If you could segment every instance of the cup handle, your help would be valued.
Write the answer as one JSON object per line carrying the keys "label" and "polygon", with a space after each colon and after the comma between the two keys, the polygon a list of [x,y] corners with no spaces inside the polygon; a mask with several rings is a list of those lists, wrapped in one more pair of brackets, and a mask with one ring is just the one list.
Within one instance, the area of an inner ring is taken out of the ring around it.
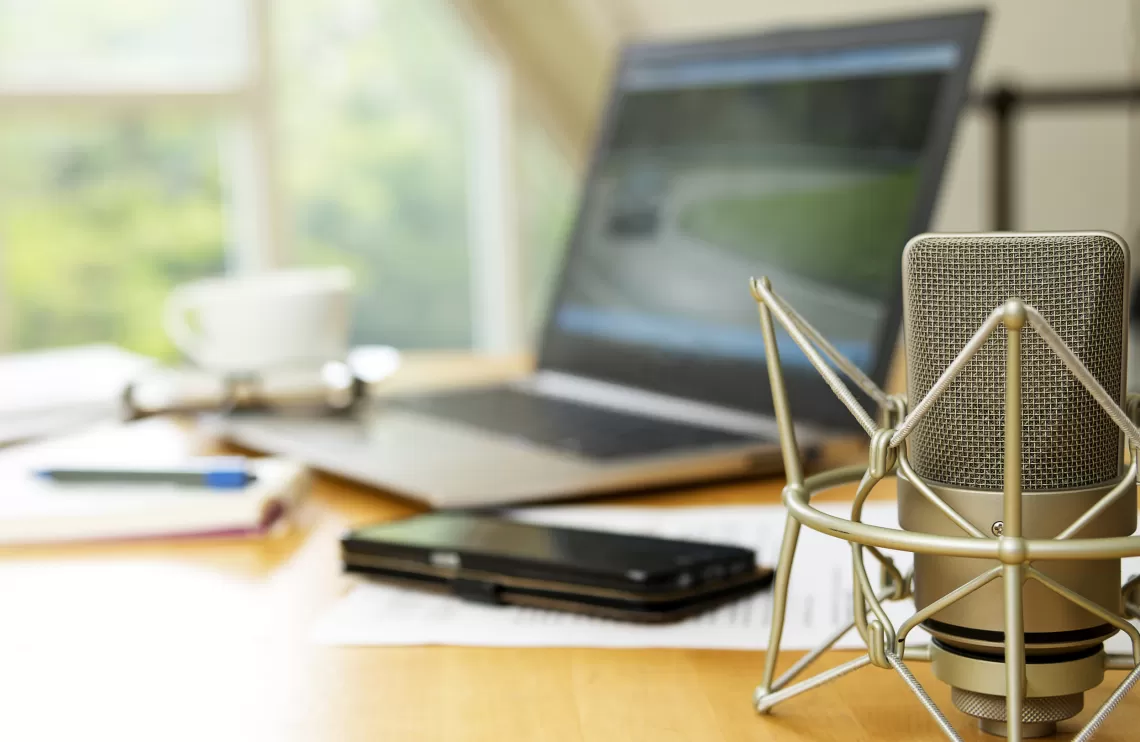
{"label": "cup handle", "polygon": [[188,314],[196,309],[197,293],[191,286],[181,286],[174,289],[168,296],[164,306],[163,321],[164,330],[178,349],[198,365],[202,365],[203,339],[190,325],[187,320]]}

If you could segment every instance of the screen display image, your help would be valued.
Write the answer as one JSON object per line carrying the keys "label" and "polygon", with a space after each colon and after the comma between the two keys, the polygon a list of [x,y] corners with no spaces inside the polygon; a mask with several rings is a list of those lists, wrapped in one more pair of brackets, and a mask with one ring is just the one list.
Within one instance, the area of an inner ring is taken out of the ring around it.
{"label": "screen display image", "polygon": [[[701,356],[763,360],[764,352],[755,303],[747,290],[748,277],[768,275],[775,289],[854,362],[869,369],[898,279],[902,249],[911,235],[923,154],[934,122],[939,94],[958,61],[958,47],[950,41],[800,54],[775,53],[715,61],[690,61],[625,71],[609,134],[590,189],[554,323],[559,331],[626,345]],[[807,360],[785,335],[780,342],[781,358],[791,366],[805,367]]]}

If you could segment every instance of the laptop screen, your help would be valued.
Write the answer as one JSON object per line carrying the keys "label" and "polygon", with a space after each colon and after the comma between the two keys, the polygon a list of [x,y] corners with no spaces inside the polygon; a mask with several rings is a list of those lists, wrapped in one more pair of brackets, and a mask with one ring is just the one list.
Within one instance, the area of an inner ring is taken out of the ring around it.
{"label": "laptop screen", "polygon": [[[884,330],[896,335],[900,258],[905,241],[924,228],[932,204],[919,204],[932,167],[940,173],[944,155],[931,152],[938,121],[946,121],[946,90],[968,51],[954,38],[935,38],[807,50],[766,50],[722,56],[697,54],[622,65],[605,137],[595,163],[549,332],[597,346],[623,346],[631,358],[675,359],[694,368],[745,364],[762,367],[765,354],[756,305],[747,288],[748,277],[763,276],[844,354],[870,374],[880,376]],[[815,375],[803,353],[781,331],[779,345],[786,375]],[[766,394],[762,374],[750,378]]]}

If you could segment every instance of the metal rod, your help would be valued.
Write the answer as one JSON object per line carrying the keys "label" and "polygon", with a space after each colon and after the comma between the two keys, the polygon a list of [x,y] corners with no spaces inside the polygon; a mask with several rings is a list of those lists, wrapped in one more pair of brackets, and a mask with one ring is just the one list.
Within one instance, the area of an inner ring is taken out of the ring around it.
{"label": "metal rod", "polygon": [[778,303],[780,307],[796,325],[839,369],[882,408],[889,408],[891,404],[889,396],[856,365],[836,349],[824,335],[817,330],[785,300],[773,291],[769,291],[771,300]]}
{"label": "metal rod", "polygon": [[908,595],[909,579],[902,574],[892,560],[874,546],[864,546],[865,550],[869,553],[879,562],[884,574],[881,579],[881,585],[884,579],[889,579],[891,584],[896,587],[889,592],[879,600],[900,600]]}
{"label": "metal rod", "polygon": [[1000,86],[989,97],[990,108],[993,118],[991,153],[993,168],[991,175],[991,188],[992,218],[995,231],[1006,231],[1013,228],[1013,196],[1012,189],[1014,166],[1014,153],[1012,143],[1012,129],[1016,98],[1014,93],[1008,87]]}
{"label": "metal rod", "polygon": [[[787,488],[802,487],[804,479],[801,458],[796,438],[781,367],[773,320],[767,303],[760,301],[758,305],[774,409],[780,436],[787,484]],[[789,513],[786,517],[784,533],[773,593],[773,608],[768,648],[765,659],[765,667],[761,690],[768,693],[774,679],[784,624],[790,576],[800,529],[800,523]],[[754,291],[758,285],[764,291],[771,289],[768,279],[764,278],[753,282]]]}
{"label": "metal rod", "polygon": [[1124,697],[1132,688],[1140,677],[1140,666],[1136,666],[1124,680],[1105,701],[1089,721],[1073,739],[1072,742],[1088,742],[1105,720],[1109,716]]}
{"label": "metal rod", "polygon": [[[778,690],[812,661],[829,648],[849,630],[849,626],[830,637],[828,642],[797,662],[778,679],[774,680],[786,611],[786,602],[794,556],[800,525],[790,514],[785,521],[785,531],[773,589],[773,607],[768,648],[766,653],[764,679],[757,692],[763,695]],[[816,475],[806,480],[804,487],[816,492],[847,482],[862,472],[862,467],[850,466]],[[771,706],[757,707],[763,711]]]}
{"label": "metal rod", "polygon": [[[870,644],[866,614],[866,602],[864,593],[857,582],[852,591],[853,605],[853,619],[856,627],[865,644]],[[851,520],[860,523],[863,503],[880,478],[874,477],[868,469],[860,482],[853,502]],[[858,581],[858,571],[862,563],[861,546],[857,544],[851,544],[852,556],[853,574]]]}
{"label": "metal rod", "polygon": [[961,738],[945,716],[899,657],[893,653],[888,653],[887,658],[890,664],[902,678],[908,687],[915,695],[926,710],[934,719],[944,734],[954,742],[962,742]]}
{"label": "metal rod", "polygon": [[861,668],[870,663],[870,656],[865,654],[855,659],[825,671],[819,674],[779,691],[760,695],[756,702],[757,711],[765,713],[777,704],[832,681]]}
{"label": "metal rod", "polygon": [[988,538],[985,534],[936,494],[929,486],[911,467],[906,451],[906,446],[900,446],[898,450],[898,464],[904,475],[919,492],[933,505],[963,531],[975,538]]}
{"label": "metal rod", "polygon": [[[878,428],[872,416],[865,410],[852,393],[794,322],[790,318],[777,301],[773,300],[770,283],[767,278],[752,279],[753,295],[762,306],[761,317],[763,322],[764,308],[777,317],[791,338],[804,353],[814,368],[869,435],[874,435]],[[769,354],[767,357],[770,376],[773,366],[773,356]],[[770,353],[767,335],[765,335],[765,344],[766,352]],[[771,345],[775,348],[775,337],[773,332]]]}
{"label": "metal rod", "polygon": [[1032,305],[1025,305],[1027,316],[1030,324],[1044,341],[1057,355],[1072,373],[1124,433],[1133,447],[1140,447],[1140,432],[1127,415],[1081,361],[1060,337],[1044,317]]}
{"label": "metal rod", "polygon": [[768,645],[765,658],[765,666],[760,691],[766,693],[772,690],[772,685],[775,675],[785,618],[790,577],[801,524],[789,513],[786,517],[780,557],[777,567],[773,588],[772,614]]}
{"label": "metal rod", "polygon": [[1005,308],[1005,321],[1007,332],[1006,388],[1004,414],[1004,476],[1003,499],[1003,537],[1020,539],[1022,535],[1022,455],[1021,354],[1021,328],[1024,324],[1025,312],[1020,302],[1011,300]]}
{"label": "metal rod", "polygon": [[[798,522],[818,532],[851,542],[920,554],[930,554],[995,560],[999,558],[999,540],[941,536],[853,522],[846,518],[835,516],[812,507],[808,501],[811,495],[839,483],[846,483],[863,473],[861,465],[823,473],[807,479],[803,489],[785,488],[781,499]],[[1140,556],[1140,536],[1059,540],[1051,539],[1025,540],[1026,560],[1033,561],[1088,559],[1098,560]]]}
{"label": "metal rod", "polygon": [[[981,539],[962,537],[950,537],[913,532],[861,523],[853,523],[848,519],[831,515],[808,505],[809,491],[785,488],[782,495],[782,501],[797,521],[819,532],[834,536],[843,540],[890,549],[920,553],[990,559],[998,559],[998,543],[996,539]],[[1140,554],[1140,538],[1130,539],[1132,550]],[[1076,546],[1084,541],[1055,542],[1050,539],[1049,544],[1059,543]],[[1087,558],[1111,558],[1098,556]],[[1075,558],[1066,554],[1065,558]],[[1063,558],[1059,555],[1051,558]]]}
{"label": "metal rod", "polygon": [[[856,543],[852,543],[853,565],[856,584],[854,588],[854,592],[861,592],[865,602],[870,604],[871,611],[882,626],[884,633],[884,648],[893,648],[896,642],[895,632],[892,624],[875,593],[868,577],[862,557],[862,546]],[[870,637],[869,633],[864,636]]]}
{"label": "metal rod", "polygon": [[911,411],[898,427],[890,442],[891,447],[898,447],[909,435],[929,410],[938,400],[952,381],[958,376],[963,368],[985,343],[996,329],[1001,320],[1003,308],[999,307],[993,310],[976,332],[923,398],[912,407]]}
{"label": "metal rod", "polygon": [[1022,742],[1022,718],[1025,693],[1025,657],[1023,594],[1023,580],[1025,564],[1006,564],[1001,568],[1004,586],[1005,648],[1007,717],[1007,737],[1010,742]]}
{"label": "metal rod", "polygon": [[776,680],[771,685],[771,690],[775,691],[784,687],[803,671],[807,667],[825,652],[829,650],[847,633],[855,627],[854,620],[834,632],[820,645],[806,654],[798,660]]}
{"label": "metal rod", "polygon": [[[777,689],[789,680],[789,673],[785,673],[779,680],[774,680],[784,625],[791,570],[794,563],[795,551],[801,525],[790,513],[786,517],[784,534],[773,587],[773,602],[769,641],[765,659],[765,668],[762,683],[758,690],[762,695]],[[851,466],[813,476],[804,482],[804,488],[811,488],[812,492],[822,491],[838,484],[846,483],[859,474],[861,467]],[[838,635],[830,644],[834,644],[842,634]],[[796,669],[797,674],[807,662]]]}
{"label": "metal rod", "polygon": [[993,109],[998,91],[1004,91],[1008,98],[1008,104],[1013,110],[1027,107],[1119,105],[1123,104],[1130,105],[1140,104],[1140,87],[1124,85],[1061,86],[1048,88],[1015,88],[1003,85],[999,88],[972,94],[970,100],[971,104]]}
{"label": "metal rod", "polygon": [[1001,567],[997,566],[981,574],[918,611],[905,621],[898,630],[898,641],[901,645],[911,630],[924,621],[949,606],[988,584],[1001,575]]}
{"label": "metal rod", "polygon": [[[1017,300],[1010,300],[1004,308],[1003,319],[1007,332],[1007,356],[1005,385],[1004,432],[1003,528],[999,540],[999,546],[1022,544],[1022,475],[1021,332],[1026,316],[1023,305]],[[1022,742],[1022,718],[1025,695],[1025,648],[1023,592],[1026,566],[1024,561],[1012,562],[1003,560],[1002,573],[1004,593],[1004,634],[1006,681],[1006,729],[1009,742]]]}
{"label": "metal rod", "polygon": [[873,490],[875,486],[883,477],[881,476],[875,476],[869,469],[864,472],[852,503],[851,516],[851,520],[856,523],[861,522],[863,506],[867,498]]}
{"label": "metal rod", "polygon": [[970,96],[972,103],[988,110],[993,116],[993,128],[991,134],[991,156],[993,167],[991,178],[991,220],[995,231],[1011,229],[1013,224],[1014,176],[1012,125],[1015,118],[1024,108],[1072,107],[1076,106],[1089,107],[1112,105],[1137,105],[1140,101],[1140,87],[1102,85],[1082,87],[1060,87],[1024,90],[1003,85],[994,89]]}
{"label": "metal rod", "polygon": [[1113,537],[1058,540],[1054,539],[1040,540],[1027,540],[1028,561],[1082,559],[1115,559],[1140,556],[1140,537],[1130,536],[1128,537]]}
{"label": "metal rod", "polygon": [[[758,305],[774,411],[780,437],[786,480],[788,484],[799,485],[803,483],[803,473],[801,457],[795,434],[794,424],[789,405],[772,315],[767,302],[761,300]],[[770,291],[770,281],[765,277],[753,282],[754,288],[758,286],[762,295]]]}
{"label": "metal rod", "polygon": [[1128,470],[1120,483],[1090,508],[1055,538],[1059,540],[1065,540],[1069,539],[1098,517],[1122,496],[1127,493],[1135,490],[1138,465],[1135,457],[1131,462]]}
{"label": "metal rod", "polygon": [[[803,656],[791,666],[776,680],[771,684],[771,690],[775,691],[784,687],[820,656],[830,649],[845,635],[856,627],[853,620],[846,625],[836,630],[826,638],[824,642]],[[888,599],[894,590],[882,590],[878,596],[880,600]],[[924,646],[917,649],[929,649]],[[929,660],[929,651],[925,657]]]}
{"label": "metal rod", "polygon": [[1133,653],[1133,661],[1140,666],[1140,631],[1124,618],[1113,612],[1108,610],[1082,595],[1071,590],[1033,567],[1027,567],[1027,577],[1037,581],[1053,591],[1125,633],[1130,637]]}

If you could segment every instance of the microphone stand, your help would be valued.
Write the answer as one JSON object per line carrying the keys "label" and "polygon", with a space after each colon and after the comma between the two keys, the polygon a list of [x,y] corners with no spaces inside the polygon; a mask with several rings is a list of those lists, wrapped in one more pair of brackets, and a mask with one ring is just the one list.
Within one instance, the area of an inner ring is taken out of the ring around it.
{"label": "microphone stand", "polygon": [[[758,303],[769,376],[787,480],[781,497],[788,512],[773,590],[773,615],[762,683],[753,694],[756,710],[765,714],[778,704],[869,665],[896,671],[949,739],[961,742],[961,737],[909,669],[907,661],[930,661],[931,649],[906,647],[907,634],[928,618],[995,580],[1002,579],[1005,640],[1006,735],[1011,742],[1023,740],[1027,666],[1025,653],[1023,584],[1032,579],[1128,635],[1132,649],[1131,655],[1103,655],[1104,669],[1127,670],[1128,674],[1073,739],[1087,742],[1140,678],[1140,632],[1127,619],[1140,617],[1140,577],[1129,580],[1123,588],[1125,615],[1103,608],[1034,568],[1033,562],[1055,560],[1108,560],[1140,555],[1140,537],[1076,538],[1077,533],[1136,485],[1140,452],[1140,432],[1136,425],[1140,395],[1128,395],[1127,412],[1121,409],[1037,310],[1015,298],[997,306],[922,400],[910,407],[903,396],[886,394],[773,291],[767,278],[751,280],[752,295]],[[1026,326],[1036,332],[1124,433],[1132,460],[1120,483],[1052,539],[1026,539],[1022,534],[1021,341]],[[910,433],[991,335],[1003,325],[1007,332],[1007,359],[1005,392],[1003,517],[1001,528],[985,534],[945,502],[909,466],[905,442]],[[848,542],[853,550],[853,622],[776,677],[790,578],[800,529],[804,526]],[[805,478],[780,363],[774,317],[871,438],[868,465],[849,466]],[[992,560],[1000,563],[919,610],[896,628],[882,607],[883,601],[910,598],[913,590],[913,572],[903,576],[881,549]],[[879,481],[901,471],[925,497],[964,532],[965,536],[950,537],[868,525],[861,519],[863,503]],[[793,684],[802,671],[854,626],[868,650],[855,659]],[[810,498],[827,488],[858,481],[850,519],[834,516],[812,507]],[[880,407],[878,422],[864,409],[835,369],[864,391]],[[875,590],[867,573],[864,556],[868,553],[883,566],[884,584]]]}

